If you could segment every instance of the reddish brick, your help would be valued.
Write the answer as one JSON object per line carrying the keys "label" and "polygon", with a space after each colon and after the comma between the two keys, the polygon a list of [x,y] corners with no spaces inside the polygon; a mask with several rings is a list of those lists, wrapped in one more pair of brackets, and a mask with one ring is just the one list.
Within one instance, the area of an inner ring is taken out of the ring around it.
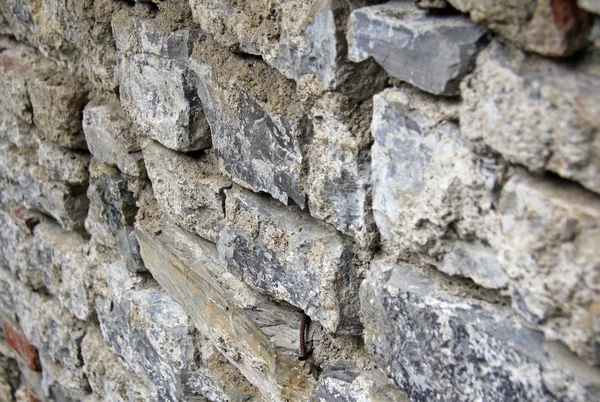
{"label": "reddish brick", "polygon": [[25,361],[31,370],[39,372],[41,371],[41,365],[37,349],[32,345],[29,342],[23,333],[22,333],[17,324],[10,320],[5,319],[3,323],[4,334],[8,343]]}

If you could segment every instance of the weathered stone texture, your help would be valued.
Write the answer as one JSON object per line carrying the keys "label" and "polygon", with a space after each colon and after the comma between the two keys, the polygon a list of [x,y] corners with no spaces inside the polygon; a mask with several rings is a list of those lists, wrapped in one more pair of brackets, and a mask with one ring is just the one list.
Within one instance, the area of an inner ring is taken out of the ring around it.
{"label": "weathered stone texture", "polygon": [[578,0],[577,2],[578,6],[584,9],[597,14],[600,14],[600,2],[597,0]]}
{"label": "weathered stone texture", "polygon": [[[518,399],[583,401],[597,399],[600,391],[600,374],[594,369],[581,370],[585,365],[573,358],[552,359],[550,354],[553,347],[561,347],[544,343],[541,334],[522,325],[508,308],[469,296],[468,289],[455,288],[437,276],[430,277],[415,271],[414,267],[377,262],[372,264],[372,270],[361,288],[361,300],[365,322],[365,342],[381,366],[408,395],[411,400],[425,401],[434,399],[465,400],[492,399],[501,401]],[[556,377],[561,378],[561,388],[555,387]]]}
{"label": "weathered stone texture", "polygon": [[114,99],[104,102],[97,100],[88,103],[83,112],[83,129],[88,147],[93,156],[104,163],[118,167],[123,173],[133,176],[144,176],[145,172],[144,164],[138,139],[136,133],[124,114],[119,102]]}
{"label": "weathered stone texture", "polygon": [[35,129],[30,125],[20,118],[2,107],[0,107],[0,138],[7,140],[11,142],[20,148],[34,148],[38,145],[34,133]]}
{"label": "weathered stone texture", "polygon": [[213,344],[251,383],[257,387],[265,398],[275,401],[307,399],[315,384],[306,374],[308,368],[298,360],[290,349],[295,349],[289,338],[296,338],[299,322],[299,313],[296,320],[290,322],[291,309],[278,308],[264,298],[253,294],[244,284],[231,278],[219,261],[217,251],[214,245],[188,232],[165,225],[154,229],[145,226],[147,222],[136,230],[141,243],[142,255],[146,264],[158,281],[190,314],[196,326]]}
{"label": "weathered stone texture", "polygon": [[206,239],[216,243],[220,232],[224,225],[225,213],[225,197],[224,190],[231,187],[231,181],[219,175],[218,163],[214,152],[208,151],[196,157],[182,155],[163,147],[155,142],[146,146],[143,151],[149,177],[152,183],[154,194],[164,213],[170,217],[182,227],[196,233]]}
{"label": "weathered stone texture", "polygon": [[514,0],[498,2],[491,0],[476,1],[466,0],[447,0],[458,10],[469,13],[472,20],[485,25],[502,37],[530,51],[549,56],[563,57],[571,55],[585,46],[592,21],[591,16],[577,6],[576,0]]}
{"label": "weathered stone texture", "polygon": [[190,61],[191,67],[198,76],[198,94],[205,110],[206,117],[212,129],[213,145],[222,168],[239,184],[256,191],[264,191],[286,204],[290,198],[301,207],[305,206],[305,195],[303,171],[306,164],[302,148],[310,141],[311,133],[310,123],[301,108],[297,96],[294,92],[295,85],[262,62],[252,58],[242,58],[229,53],[207,37],[202,37],[195,43],[194,52]]}
{"label": "weathered stone texture", "polygon": [[[211,134],[198,96],[195,77],[186,64],[174,58],[163,57],[147,52],[158,49],[161,55],[171,56],[175,52],[180,52],[182,36],[191,41],[190,37],[178,32],[161,34],[154,29],[141,30],[139,37],[134,39],[134,45],[128,47],[129,41],[116,39],[121,58],[120,69],[120,98],[123,108],[138,126],[142,134],[156,140],[168,148],[185,152],[211,147]],[[131,17],[124,15],[113,20],[113,32],[117,38],[131,36],[131,25],[135,26],[137,21]]]}
{"label": "weathered stone texture", "polygon": [[477,70],[463,85],[462,90],[465,101],[460,116],[462,134],[471,141],[486,145],[503,155],[509,161],[521,164],[533,171],[539,172],[547,169],[567,178],[575,180],[593,191],[600,192],[600,156],[596,151],[600,145],[599,95],[600,91],[600,74],[582,63],[578,66],[562,66],[534,56],[526,57],[519,53],[514,54],[499,45],[495,44],[479,56]]}
{"label": "weathered stone texture", "polygon": [[68,149],[52,143],[40,140],[38,142],[37,153],[39,165],[52,173],[52,179],[60,182],[64,182],[69,184],[85,186],[88,182],[88,168],[91,158],[88,152],[83,151]]}
{"label": "weathered stone texture", "polygon": [[485,42],[485,30],[473,24],[463,17],[457,16],[433,16],[417,9],[410,2],[393,2],[388,4],[362,8],[353,12],[350,18],[348,31],[349,59],[358,62],[373,56],[392,76],[412,84],[430,93],[442,95],[455,95],[459,93],[459,84],[466,73],[472,68],[477,54]]}
{"label": "weathered stone texture", "polygon": [[250,285],[280,300],[284,300],[300,308],[330,331],[341,333],[355,333],[360,330],[357,320],[356,294],[359,278],[352,244],[332,228],[315,220],[295,207],[285,207],[270,199],[243,190],[234,189],[226,191],[226,208],[227,224],[220,237],[218,245],[220,255],[227,264],[228,269]]}

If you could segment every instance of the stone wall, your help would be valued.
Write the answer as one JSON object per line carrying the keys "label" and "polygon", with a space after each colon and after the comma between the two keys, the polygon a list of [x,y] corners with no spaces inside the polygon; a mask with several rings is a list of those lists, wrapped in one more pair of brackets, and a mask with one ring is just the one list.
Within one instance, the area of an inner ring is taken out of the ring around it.
{"label": "stone wall", "polygon": [[0,0],[0,323],[0,401],[525,401],[600,401],[600,0],[428,0],[385,2],[369,0]]}

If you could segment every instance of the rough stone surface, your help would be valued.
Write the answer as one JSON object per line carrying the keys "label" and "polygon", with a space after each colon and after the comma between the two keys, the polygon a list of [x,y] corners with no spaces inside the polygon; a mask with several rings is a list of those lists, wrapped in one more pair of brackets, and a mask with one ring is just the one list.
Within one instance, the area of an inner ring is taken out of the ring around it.
{"label": "rough stone surface", "polygon": [[311,127],[294,94],[294,84],[260,61],[228,54],[208,37],[204,37],[195,42],[194,53],[190,61],[191,67],[198,76],[198,95],[204,107],[207,119],[212,129],[213,145],[222,168],[229,174],[235,182],[256,191],[264,191],[286,204],[290,198],[301,207],[305,207],[305,194],[302,174],[306,164],[302,148],[310,141]]}
{"label": "rough stone surface", "polygon": [[354,333],[360,330],[357,320],[356,306],[353,302],[359,279],[352,244],[327,225],[320,223],[293,207],[284,207],[272,200],[243,190],[234,189],[226,191],[226,208],[227,224],[220,237],[218,245],[220,255],[226,261],[228,269],[250,285],[279,299],[284,300],[302,309],[313,319],[319,322],[331,332]]}
{"label": "rough stone surface", "polygon": [[139,255],[139,246],[133,230],[133,224],[137,210],[135,199],[127,178],[116,169],[110,166],[103,164],[93,160],[90,170],[90,185],[87,192],[90,203],[89,213],[85,223],[86,229],[101,242],[107,246],[114,247],[118,250],[126,267],[133,272],[146,271]]}
{"label": "rough stone surface", "polygon": [[[307,76],[316,76],[323,88],[342,89],[351,77],[355,76],[355,70],[369,68],[364,64],[355,67],[346,60],[347,46],[345,42],[346,21],[351,11],[370,2],[365,0],[339,1],[341,0],[307,2],[302,0],[264,3],[260,1],[252,0],[241,4],[220,0],[191,0],[190,4],[195,21],[224,47],[234,47],[245,53],[262,56],[265,61],[288,78],[300,81]],[[368,88],[372,77],[366,76],[359,82],[353,82],[354,86]]]}
{"label": "rough stone surface", "polygon": [[[465,101],[460,113],[461,133],[471,141],[488,146],[512,162],[522,164],[532,171],[539,172],[547,169],[567,178],[575,180],[593,191],[600,192],[600,158],[595,150],[600,146],[600,124],[599,115],[600,73],[583,63],[573,66],[562,66],[534,56],[526,57],[520,53],[512,54],[497,43],[480,55],[476,72],[464,84],[462,90]],[[511,100],[506,101],[508,95]]]}
{"label": "rough stone surface", "polygon": [[[544,344],[541,334],[522,325],[507,308],[469,296],[469,291],[453,288],[437,277],[429,277],[415,271],[414,267],[379,262],[372,264],[372,270],[361,287],[361,300],[365,322],[365,342],[381,366],[408,395],[411,400],[423,401],[435,399],[476,400],[484,397],[502,401],[515,399],[584,401],[598,399],[600,373],[589,368],[581,370],[585,365],[573,358],[550,359],[551,345],[560,350],[560,346]],[[548,381],[556,377],[561,378],[561,388],[548,386]]]}
{"label": "rough stone surface", "polygon": [[64,183],[52,181],[52,173],[41,167],[37,164],[37,157],[34,151],[18,149],[13,145],[0,139],[0,158],[2,162],[0,166],[0,202],[6,205],[12,202],[20,203],[26,207],[49,214],[54,218],[67,230],[82,227],[88,208],[88,200],[83,189],[79,186],[70,186]]}
{"label": "rough stone surface", "polygon": [[[299,322],[294,320],[294,330],[290,333],[291,326],[288,317],[293,313],[288,309],[287,314],[282,314],[286,309],[272,308],[264,298],[258,298],[238,283],[228,277],[224,268],[219,268],[218,254],[214,245],[190,234],[171,228],[167,231],[138,227],[138,234],[145,263],[161,285],[188,311],[197,327],[230,362],[268,399],[274,401],[307,399],[314,384],[305,374],[307,369],[290,351],[296,347],[288,340],[297,334]],[[230,315],[223,315],[221,311],[228,311]],[[246,307],[241,310],[236,304]]]}
{"label": "rough stone surface", "polygon": [[39,165],[52,173],[52,179],[56,181],[77,185],[85,186],[88,182],[88,168],[91,158],[88,152],[83,151],[68,149],[52,143],[40,140],[38,142],[37,153]]}
{"label": "rough stone surface", "polygon": [[8,111],[2,107],[0,107],[0,137],[11,142],[20,148],[35,148],[37,145],[36,138],[34,134],[34,128],[19,117]]}
{"label": "rough stone surface", "polygon": [[133,128],[126,118],[118,101],[113,99],[106,102],[96,101],[89,102],[83,112],[83,129],[88,147],[93,156],[104,163],[118,167],[123,173],[133,176],[144,176],[145,172],[144,164],[138,140]]}
{"label": "rough stone surface", "polygon": [[485,30],[473,24],[462,16],[432,16],[423,11],[417,10],[414,5],[407,2],[396,2],[383,5],[367,7],[354,11],[350,17],[348,33],[349,51],[349,59],[358,62],[373,56],[392,76],[412,84],[430,93],[442,95],[455,95],[459,93],[459,85],[463,77],[472,68],[477,54],[485,42]]}
{"label": "rough stone surface", "polygon": [[[123,108],[138,126],[142,134],[156,140],[168,148],[186,152],[211,147],[211,134],[198,96],[195,77],[185,64],[176,59],[163,57],[147,52],[158,46],[161,54],[169,55],[180,50],[179,40],[183,33],[177,32],[160,37],[157,31],[147,30],[141,40],[139,48],[119,48],[121,59],[120,69],[121,77],[120,98]],[[113,20],[113,28],[116,37],[131,34],[128,30],[132,21],[126,18]]]}
{"label": "rough stone surface", "polygon": [[467,241],[475,236],[484,237],[485,223],[491,225],[495,223],[493,212],[494,202],[493,188],[498,184],[494,162],[477,157],[460,137],[459,128],[455,123],[411,101],[402,89],[389,89],[375,97],[372,130],[375,140],[372,150],[373,192],[373,206],[375,219],[381,235],[384,247],[392,254],[405,257],[413,253],[428,255],[433,263],[445,257],[445,262],[439,268],[448,273],[468,276],[485,287],[501,288],[507,285],[507,276],[495,259],[494,250],[481,244],[472,244]]}
{"label": "rough stone surface", "polygon": [[212,150],[196,157],[182,155],[163,147],[159,144],[154,143],[144,147],[144,158],[153,188],[154,194],[164,213],[170,217],[182,227],[196,233],[206,239],[216,243],[220,232],[224,225],[225,213],[225,197],[224,190],[231,187],[231,182],[219,175],[219,169],[216,157]]}
{"label": "rough stone surface", "polygon": [[600,2],[597,0],[578,0],[577,3],[580,8],[584,9],[597,14],[600,14]]}
{"label": "rough stone surface", "polygon": [[485,25],[502,37],[521,46],[527,50],[544,55],[562,57],[571,55],[585,46],[592,19],[587,13],[579,8],[576,0],[514,0],[502,2],[498,2],[491,0],[476,1],[466,0],[447,0],[458,10],[469,13],[472,20]]}
{"label": "rough stone surface", "polygon": [[356,402],[383,402],[387,401],[408,402],[406,396],[395,387],[381,371],[377,370],[360,370],[354,367],[346,365],[338,365],[336,366],[331,366],[322,373],[319,381],[316,401],[323,402],[339,402],[343,401]]}

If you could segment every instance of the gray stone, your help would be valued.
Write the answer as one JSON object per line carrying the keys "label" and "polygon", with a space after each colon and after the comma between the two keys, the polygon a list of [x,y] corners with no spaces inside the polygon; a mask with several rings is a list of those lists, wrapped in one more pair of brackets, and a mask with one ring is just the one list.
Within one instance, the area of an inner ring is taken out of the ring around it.
{"label": "gray stone", "polygon": [[73,186],[52,180],[52,173],[41,167],[37,163],[37,157],[34,151],[24,149],[20,150],[4,140],[0,140],[0,203],[6,205],[12,203],[18,203],[28,208],[34,209],[48,214],[57,220],[65,230],[71,230],[83,227],[83,223],[87,214],[89,201],[85,195],[85,189],[80,186]]}
{"label": "gray stone", "polygon": [[224,189],[231,188],[231,181],[219,175],[218,162],[213,152],[209,151],[195,157],[179,154],[155,143],[146,146],[143,152],[148,174],[152,184],[154,194],[163,212],[184,228],[196,233],[202,237],[216,243],[220,232],[224,225],[225,213],[224,207],[225,199]]}
{"label": "gray stone", "polygon": [[600,14],[600,1],[596,0],[578,0],[577,2],[578,6],[584,9],[597,14]]}
{"label": "gray stone", "polygon": [[35,130],[33,127],[17,116],[0,106],[0,138],[7,140],[11,142],[20,148],[34,148],[38,145],[34,134]]}
{"label": "gray stone", "polygon": [[460,115],[462,135],[477,144],[486,146],[503,155],[508,161],[524,165],[531,171],[539,172],[550,170],[563,177],[575,180],[592,191],[600,192],[600,156],[594,150],[600,145],[600,84],[599,73],[585,63],[568,67],[534,56],[526,56],[520,52],[512,53],[496,43],[480,55],[475,72],[462,86],[464,102]]}
{"label": "gray stone", "polygon": [[94,160],[90,167],[90,185],[87,192],[90,203],[89,213],[85,223],[86,229],[103,244],[117,249],[127,269],[134,272],[141,272],[146,270],[139,254],[139,245],[134,233],[133,224],[137,210],[134,195],[130,189],[128,180],[116,168],[105,165]]}
{"label": "gray stone", "polygon": [[561,341],[584,360],[596,365],[600,362],[600,352],[597,304],[600,299],[600,292],[596,285],[600,259],[595,246],[600,240],[600,197],[584,190],[573,183],[559,180],[541,180],[522,173],[510,179],[504,187],[497,207],[502,221],[498,237],[492,238],[491,245],[498,250],[498,258],[511,280],[510,289],[514,307],[525,317],[534,322],[539,322],[547,338]]}
{"label": "gray stone", "polygon": [[128,370],[124,363],[119,360],[118,356],[111,352],[103,341],[102,334],[99,327],[91,324],[87,329],[81,345],[82,356],[84,364],[83,370],[89,382],[92,391],[105,400],[113,401],[148,400],[156,400],[157,392],[154,385],[146,378],[137,378],[135,374]]}
{"label": "gray stone", "polygon": [[88,168],[91,158],[90,154],[84,151],[68,149],[43,140],[39,140],[37,149],[38,160],[38,164],[52,173],[52,180],[63,182],[74,185],[86,186],[88,182]]}
{"label": "gray stone", "polygon": [[[9,23],[3,15],[1,11],[0,12],[0,35],[11,35],[12,33]],[[5,394],[8,395],[8,393]]]}
{"label": "gray stone", "polygon": [[[200,372],[201,365],[195,344],[197,332],[184,310],[151,279],[142,279],[129,272],[119,261],[110,265],[107,276],[111,300],[97,299],[97,311],[104,342],[138,375],[147,376],[151,382],[155,384],[159,399],[170,401],[191,400],[202,395],[202,388],[196,386],[212,381],[209,377]],[[198,381],[197,376],[202,376],[202,381]]]}
{"label": "gray stone", "polygon": [[414,0],[415,5],[420,8],[425,9],[444,9],[448,7],[449,3],[445,0]]}
{"label": "gray stone", "polygon": [[30,264],[42,272],[42,277],[48,291],[59,301],[62,306],[77,318],[84,321],[89,317],[93,310],[93,297],[90,288],[89,272],[90,268],[83,253],[83,248],[85,241],[78,233],[63,231],[59,225],[46,219],[41,221],[35,228],[34,239],[35,249],[28,252]]}
{"label": "gray stone", "polygon": [[348,33],[349,55],[350,60],[358,62],[373,57],[394,77],[410,83],[430,93],[441,95],[458,95],[460,82],[473,66],[475,57],[486,41],[485,30],[473,24],[463,17],[457,16],[441,16],[431,15],[417,9],[410,3],[397,2],[378,6],[367,7],[354,11],[350,17]]}
{"label": "gray stone", "polygon": [[407,258],[414,254],[429,257],[428,262],[436,265],[445,256],[445,262],[438,267],[448,274],[458,274],[468,276],[485,287],[502,288],[507,284],[507,277],[495,259],[494,250],[482,244],[469,244],[473,238],[486,239],[488,230],[498,226],[494,211],[494,188],[499,185],[499,167],[493,159],[487,160],[474,154],[460,136],[459,127],[433,108],[428,108],[412,100],[409,92],[399,89],[388,89],[374,98],[373,122],[371,128],[375,141],[371,152],[373,176],[373,206],[375,219],[381,235],[384,249],[395,256]]}
{"label": "gray stone", "polygon": [[318,387],[315,401],[322,402],[385,402],[389,401],[404,402],[408,402],[406,396],[392,384],[390,380],[379,369],[367,370],[361,370],[348,364],[340,364],[326,368],[319,379]]}
{"label": "gray stone", "polygon": [[507,40],[515,43],[529,51],[553,57],[563,57],[571,55],[585,46],[592,20],[590,15],[578,7],[576,1],[572,0],[549,1],[545,0],[515,0],[500,2],[492,0],[446,0],[452,5],[459,10],[470,14],[471,20],[477,23],[485,25],[497,34]]}
{"label": "gray stone", "polygon": [[72,369],[61,364],[57,364],[50,359],[45,357],[44,355],[40,355],[42,367],[42,385],[43,395],[48,396],[52,400],[69,402],[74,401],[83,401],[90,392],[88,381],[80,366],[76,369]]}
{"label": "gray stone", "polygon": [[298,361],[296,353],[300,314],[288,307],[279,306],[249,289],[246,284],[231,275],[219,261],[217,251],[213,244],[166,222],[156,227],[154,222],[138,222],[137,231],[144,261],[156,279],[191,315],[196,326],[211,342],[262,394],[264,398],[275,401],[296,400],[308,400],[315,382],[309,373],[309,367]]}
{"label": "gray stone", "polygon": [[118,167],[123,173],[133,176],[145,176],[145,168],[137,136],[124,114],[118,101],[114,100],[106,102],[94,101],[88,103],[83,112],[83,129],[88,147],[93,156],[104,163]]}
{"label": "gray stone", "polygon": [[113,29],[121,57],[120,72],[120,97],[123,108],[138,126],[142,134],[155,140],[169,148],[185,152],[211,147],[211,134],[198,96],[195,76],[188,70],[186,62],[190,50],[189,46],[194,36],[189,29],[173,32],[163,32],[153,26],[151,22],[136,19],[122,12],[113,21]]}
{"label": "gray stone", "polygon": [[353,253],[353,245],[332,228],[312,218],[295,207],[285,207],[273,200],[244,190],[233,189],[226,191],[226,210],[227,224],[221,235],[218,243],[219,253],[226,263],[228,270],[253,287],[276,298],[290,303],[305,311],[313,320],[318,321],[331,333],[356,333],[360,331],[357,315],[356,294],[359,283],[357,262]]}
{"label": "gray stone", "polygon": [[354,107],[339,107],[349,103],[346,97],[338,95],[324,96],[311,110],[314,127],[314,136],[308,153],[310,166],[307,183],[308,208],[312,216],[330,223],[343,233],[356,238],[359,244],[368,248],[377,242],[377,233],[371,209],[371,172],[369,158],[369,152],[372,140],[369,128],[372,112],[372,102],[366,102]]}
{"label": "gray stone", "polygon": [[353,90],[368,89],[374,77],[368,74],[363,75],[360,80],[352,80],[357,71],[373,70],[370,62],[356,66],[346,60],[346,52],[347,46],[344,39],[347,19],[352,10],[368,4],[367,0],[342,1],[338,0],[311,2],[300,0],[266,4],[259,0],[253,0],[240,3],[233,3],[228,1],[190,0],[190,4],[194,18],[204,31],[214,36],[215,40],[227,48],[236,48],[243,52],[261,56],[266,62],[288,78],[300,81],[307,76],[316,76],[321,86],[328,89],[340,89],[352,81]]}
{"label": "gray stone", "polygon": [[544,343],[541,334],[522,325],[509,308],[482,300],[481,296],[475,297],[466,286],[448,284],[447,278],[426,275],[407,265],[393,265],[379,261],[371,264],[372,269],[361,287],[361,301],[363,317],[365,321],[365,343],[382,368],[413,401],[444,400],[550,400],[583,401],[598,399],[600,391],[600,372],[571,356],[557,357],[552,350],[561,350],[559,345]]}
{"label": "gray stone", "polygon": [[198,94],[201,100],[212,131],[213,145],[221,166],[237,183],[256,191],[265,191],[287,205],[289,198],[302,207],[306,206],[302,173],[306,162],[302,152],[311,135],[310,123],[300,107],[293,84],[267,65],[258,60],[241,58],[220,47],[208,38],[203,38],[195,44],[194,54],[190,60],[191,67],[198,75]]}

